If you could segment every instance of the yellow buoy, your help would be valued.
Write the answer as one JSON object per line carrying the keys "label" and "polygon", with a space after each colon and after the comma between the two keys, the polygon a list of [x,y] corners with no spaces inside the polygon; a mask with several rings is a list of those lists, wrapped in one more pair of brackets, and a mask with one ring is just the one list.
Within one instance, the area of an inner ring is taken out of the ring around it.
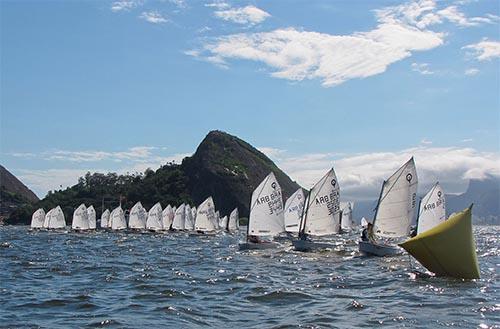
{"label": "yellow buoy", "polygon": [[480,272],[477,259],[475,242],[472,229],[471,206],[463,211],[452,216],[447,220],[431,229],[424,232],[406,241],[400,245],[426,268],[438,276],[446,276],[465,279],[475,279],[480,278]]}

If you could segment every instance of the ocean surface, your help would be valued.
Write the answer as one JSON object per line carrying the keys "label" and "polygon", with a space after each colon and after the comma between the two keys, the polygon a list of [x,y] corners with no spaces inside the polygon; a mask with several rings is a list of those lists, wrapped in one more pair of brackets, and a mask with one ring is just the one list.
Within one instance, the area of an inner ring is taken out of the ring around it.
{"label": "ocean surface", "polygon": [[339,251],[315,253],[300,253],[292,251],[288,242],[281,249],[253,252],[238,252],[238,240],[244,237],[226,234],[210,237],[195,237],[184,234],[140,234],[97,231],[86,234],[46,232],[30,232],[28,227],[0,227],[0,327],[24,328],[33,327],[56,328],[159,328],[163,327],[182,328],[212,327],[219,328],[354,328],[358,327],[473,328],[500,328],[500,289],[498,273],[500,269],[500,227],[475,227],[482,279],[473,281],[439,278],[417,278],[410,273],[416,268],[422,270],[414,261],[410,264],[408,255],[390,258],[361,257],[357,252],[357,234],[341,235],[337,241]]}

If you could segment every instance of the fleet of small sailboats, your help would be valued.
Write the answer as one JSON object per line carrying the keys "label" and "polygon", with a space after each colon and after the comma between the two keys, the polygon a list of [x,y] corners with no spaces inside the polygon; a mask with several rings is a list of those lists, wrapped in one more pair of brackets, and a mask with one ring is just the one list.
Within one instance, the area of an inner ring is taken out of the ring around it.
{"label": "fleet of small sailboats", "polygon": [[[447,220],[444,190],[437,182],[421,200],[418,207],[414,237],[408,239],[417,203],[417,191],[418,179],[414,159],[411,158],[383,182],[372,222],[362,218],[361,225],[364,230],[358,245],[360,253],[373,256],[391,256],[401,253],[405,249],[425,267],[436,274],[464,278],[476,278],[480,276],[472,230],[471,207]],[[252,194],[245,241],[239,243],[240,250],[271,249],[282,245],[278,242],[293,237],[292,244],[296,251],[335,249],[336,235],[358,228],[352,216],[354,204],[350,202],[340,202],[340,185],[332,167],[312,188],[307,194],[300,188],[283,203],[281,187],[274,173],[270,172],[255,189]],[[184,203],[177,207],[168,205],[164,208],[157,202],[148,212],[139,201],[131,209],[127,216],[120,205],[111,212],[107,209],[103,211],[100,220],[100,228],[113,230],[160,231],[185,231],[195,235],[213,235],[220,231],[239,232],[239,213],[237,207],[228,215],[220,216],[216,209],[213,198],[209,197],[197,207]],[[66,225],[63,210],[58,206],[45,213],[41,208],[32,214],[31,229],[64,229]],[[94,230],[97,225],[95,208],[81,203],[74,211],[72,221],[72,231]]]}

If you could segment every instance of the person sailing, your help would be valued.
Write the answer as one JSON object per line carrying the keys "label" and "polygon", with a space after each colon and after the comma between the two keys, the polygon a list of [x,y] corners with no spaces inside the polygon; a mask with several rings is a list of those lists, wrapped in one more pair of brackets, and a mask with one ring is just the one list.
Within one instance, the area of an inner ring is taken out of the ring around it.
{"label": "person sailing", "polygon": [[363,242],[364,241],[372,241],[374,240],[373,235],[373,225],[372,223],[368,223],[366,228],[363,229],[361,238]]}

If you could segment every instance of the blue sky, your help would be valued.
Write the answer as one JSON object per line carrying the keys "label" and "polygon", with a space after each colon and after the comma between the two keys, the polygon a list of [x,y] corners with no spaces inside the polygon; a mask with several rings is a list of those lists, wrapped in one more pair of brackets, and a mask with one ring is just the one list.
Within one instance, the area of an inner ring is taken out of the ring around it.
{"label": "blue sky", "polygon": [[260,148],[303,185],[308,188],[333,165],[348,197],[355,198],[376,198],[381,181],[410,156],[415,155],[423,190],[439,178],[446,190],[455,193],[464,190],[467,179],[500,174],[500,101],[499,97],[500,11],[498,1],[286,1],[142,1],[1,1],[1,162],[42,197],[50,189],[76,184],[77,177],[89,170],[128,172],[139,171],[191,154],[208,131],[218,129],[234,134]]}

